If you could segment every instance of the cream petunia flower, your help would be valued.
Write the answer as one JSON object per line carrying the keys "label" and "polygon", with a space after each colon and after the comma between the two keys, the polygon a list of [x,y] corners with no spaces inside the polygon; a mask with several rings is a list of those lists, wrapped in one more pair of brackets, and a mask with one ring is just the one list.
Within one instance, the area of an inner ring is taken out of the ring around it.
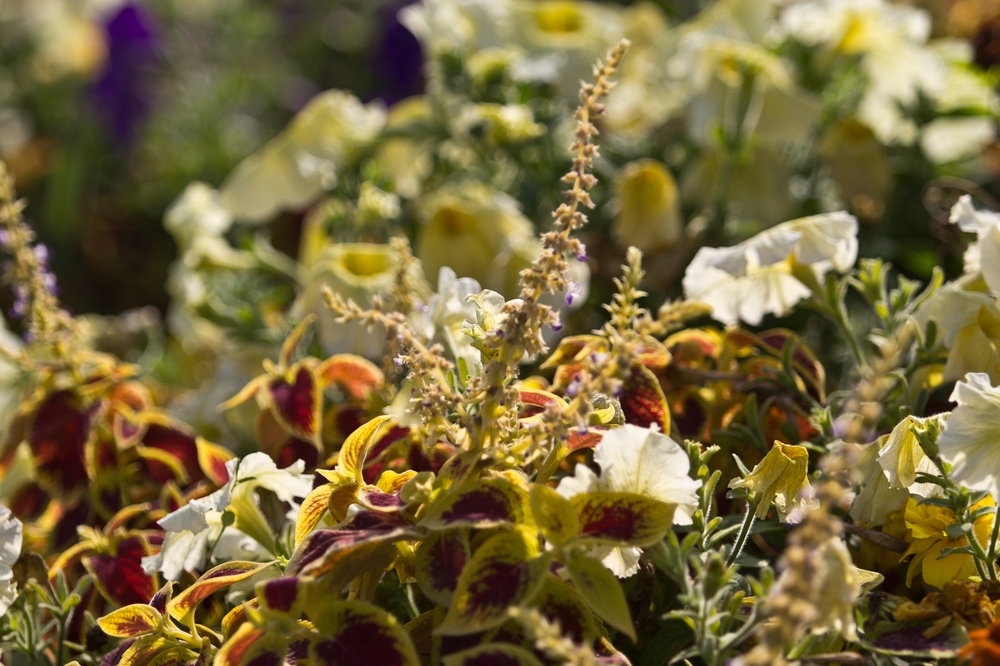
{"label": "cream petunia flower", "polygon": [[960,379],[970,372],[985,372],[993,382],[1000,382],[1000,308],[995,297],[985,292],[968,290],[960,283],[953,283],[940,288],[915,314],[915,320],[922,330],[926,328],[927,322],[933,318],[939,330],[937,339],[948,351],[947,361],[942,376],[943,381],[948,382]]}
{"label": "cream petunia flower", "polygon": [[364,105],[350,93],[331,89],[311,99],[280,134],[234,168],[220,188],[221,202],[237,220],[249,223],[263,223],[282,210],[300,210],[337,182],[338,172],[350,163],[364,147],[372,143],[385,124],[387,114],[380,104]]}
{"label": "cream petunia flower", "polygon": [[662,163],[649,159],[642,159],[625,165],[620,172],[617,181],[617,201],[619,208],[612,227],[613,236],[623,246],[633,245],[646,252],[667,248],[681,239],[683,223],[677,184],[670,170]]}
{"label": "cream petunia flower", "polygon": [[[690,464],[686,451],[672,439],[656,430],[626,425],[607,432],[595,448],[594,461],[602,468],[599,477],[584,464],[576,465],[574,476],[562,478],[556,490],[566,498],[585,492],[626,492],[639,494],[677,505],[674,517],[674,524],[689,525],[698,506],[697,491],[701,483],[688,475]],[[594,554],[618,577],[627,577],[636,573],[641,552],[637,547],[602,545],[595,547]]]}
{"label": "cream petunia flower", "polygon": [[891,513],[904,509],[910,493],[905,489],[893,489],[879,461],[879,456],[889,436],[885,436],[876,441],[858,448],[858,455],[852,466],[853,471],[860,488],[851,505],[849,514],[853,520],[868,527],[877,527],[889,520]]}
{"label": "cream petunia flower", "polygon": [[951,413],[937,442],[942,460],[952,465],[951,479],[974,490],[988,490],[995,499],[1000,496],[1000,416],[1000,388],[993,386],[988,375],[981,373],[969,373],[964,379],[957,382],[949,399],[959,404]]}
{"label": "cream petunia flower", "polygon": [[12,568],[18,559],[21,551],[22,543],[22,525],[20,521],[12,516],[11,512],[7,507],[0,505],[0,618],[4,615],[9,607],[17,599],[17,585],[13,578]]}
{"label": "cream petunia flower", "polygon": [[811,501],[812,488],[808,481],[808,450],[804,447],[775,441],[774,445],[761,462],[756,465],[745,478],[735,478],[730,481],[729,487],[735,489],[747,489],[757,494],[755,515],[759,519],[764,519],[773,503],[782,522],[788,522],[789,516]]}
{"label": "cream petunia flower", "polygon": [[470,371],[478,364],[480,354],[472,344],[472,339],[465,331],[467,322],[475,322],[477,318],[477,306],[471,299],[483,291],[479,283],[471,278],[458,278],[453,270],[447,267],[441,267],[438,277],[438,291],[421,307],[416,315],[416,327],[430,340],[442,343],[453,359],[464,359]]}
{"label": "cream petunia flower", "polygon": [[[229,483],[206,497],[193,500],[157,522],[167,532],[161,550],[157,555],[143,558],[142,564],[147,573],[160,570],[168,580],[177,580],[182,572],[203,569],[208,558],[229,559],[257,559],[268,556],[273,550],[274,536],[257,504],[256,489],[263,488],[273,492],[280,501],[291,504],[293,512],[297,510],[296,499],[305,497],[313,488],[313,474],[303,474],[305,464],[300,459],[285,469],[279,469],[268,455],[258,452],[241,459],[232,459],[226,463]],[[227,526],[223,513],[232,513],[231,526]]]}
{"label": "cream petunia flower", "polygon": [[807,271],[820,282],[829,270],[846,271],[853,267],[857,254],[857,219],[843,211],[812,216],[779,224],[733,247],[700,249],[686,270],[683,282],[686,298],[712,305],[714,318],[727,324],[742,320],[753,325],[759,324],[765,314],[786,315],[796,303],[810,294],[809,288],[792,273],[796,268]]}
{"label": "cream petunia flower", "polygon": [[919,473],[934,474],[939,471],[920,445],[914,429],[925,430],[929,427],[940,427],[942,420],[939,416],[924,418],[908,416],[893,428],[884,446],[879,452],[877,459],[892,490],[906,490],[911,494],[926,498],[941,495],[941,487],[932,483],[917,483],[916,478]]}
{"label": "cream petunia flower", "polygon": [[[386,343],[384,332],[372,331],[362,324],[355,322],[343,323],[337,322],[337,315],[326,307],[323,292],[324,285],[345,299],[350,299],[363,308],[371,307],[374,297],[386,294],[395,281],[401,257],[391,245],[366,243],[341,243],[326,246],[309,269],[303,292],[293,306],[293,313],[299,316],[314,312],[319,318],[319,340],[326,354],[351,353],[374,358],[384,350]],[[418,265],[411,269],[410,277],[417,286],[421,295],[429,295],[422,271]]]}

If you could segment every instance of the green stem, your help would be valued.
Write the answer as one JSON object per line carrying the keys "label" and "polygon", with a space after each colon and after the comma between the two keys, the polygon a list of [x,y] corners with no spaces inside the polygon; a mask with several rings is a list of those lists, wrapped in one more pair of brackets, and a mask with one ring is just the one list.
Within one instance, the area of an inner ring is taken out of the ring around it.
{"label": "green stem", "polygon": [[986,565],[990,576],[990,580],[998,580],[996,568],[998,535],[1000,535],[1000,507],[994,510],[994,520],[987,555]]}
{"label": "green stem", "polygon": [[755,513],[757,502],[748,502],[747,511],[742,527],[731,552],[726,562],[726,566],[729,567],[733,565],[741,552],[750,533],[755,519]]}

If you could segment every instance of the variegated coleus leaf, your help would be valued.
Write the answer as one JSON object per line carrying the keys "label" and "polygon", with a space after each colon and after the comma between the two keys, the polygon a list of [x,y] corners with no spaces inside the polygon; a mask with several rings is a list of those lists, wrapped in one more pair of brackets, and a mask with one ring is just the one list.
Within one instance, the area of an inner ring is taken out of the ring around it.
{"label": "variegated coleus leaf", "polygon": [[420,521],[420,526],[432,530],[440,530],[458,527],[489,528],[504,525],[524,525],[531,522],[527,490],[503,478],[472,479],[457,487],[452,487],[430,504]]}
{"label": "variegated coleus leaf", "polygon": [[588,492],[573,496],[569,501],[576,512],[579,526],[577,538],[609,543],[637,546],[648,546],[662,540],[672,525],[676,505],[634,493],[608,492]]}
{"label": "variegated coleus leaf", "polygon": [[39,403],[30,417],[26,438],[31,448],[39,479],[39,484],[49,493],[57,497],[71,497],[86,489],[89,483],[85,458],[85,447],[93,435],[93,427],[106,407],[105,400],[86,403],[68,389],[49,394]]}
{"label": "variegated coleus leaf", "polygon": [[541,589],[533,601],[534,606],[547,618],[559,626],[563,634],[572,639],[576,644],[591,644],[598,635],[598,630],[591,611],[583,599],[572,586],[549,572]]}
{"label": "variegated coleus leaf", "polygon": [[554,545],[563,545],[578,535],[580,531],[580,522],[576,510],[570,501],[548,486],[533,483],[530,490],[530,504],[535,522],[539,530],[548,542]]}
{"label": "variegated coleus leaf", "polygon": [[588,354],[597,351],[606,351],[608,347],[607,340],[602,336],[587,334],[585,335],[569,336],[562,339],[554,352],[539,368],[544,369],[565,365],[571,362],[579,361]]}
{"label": "variegated coleus leaf", "polygon": [[224,486],[229,480],[229,475],[225,464],[235,456],[230,450],[197,436],[195,441],[199,467],[208,479],[218,486]]}
{"label": "variegated coleus leaf", "polygon": [[322,387],[335,385],[351,399],[359,402],[367,400],[373,390],[381,387],[384,383],[384,374],[374,363],[362,357],[350,354],[337,354],[320,363],[316,370],[316,374]]}
{"label": "variegated coleus leaf", "polygon": [[107,635],[118,638],[130,638],[153,632],[159,629],[163,623],[163,616],[158,610],[147,604],[130,604],[114,611],[98,620],[98,625]]}
{"label": "variegated coleus leaf", "polygon": [[663,433],[670,433],[670,412],[664,393],[656,376],[647,368],[639,363],[634,363],[623,383],[620,403],[627,423],[644,427],[658,426]]}
{"label": "variegated coleus leaf", "polygon": [[442,659],[443,666],[543,666],[541,662],[530,652],[510,644],[500,643],[491,643],[478,646],[447,656]]}
{"label": "variegated coleus leaf", "polygon": [[538,553],[537,540],[528,538],[520,531],[498,533],[479,547],[462,571],[449,610],[436,632],[441,635],[462,635],[486,630],[501,625],[507,618],[510,607],[528,605],[544,583],[551,559],[550,553]]}
{"label": "variegated coleus leaf", "polygon": [[393,543],[397,541],[418,539],[421,535],[402,519],[390,514],[371,512],[363,512],[354,516],[350,523],[337,529],[320,529],[309,534],[298,546],[286,568],[286,575],[305,575],[318,577],[333,569],[349,553],[363,547],[375,544]]}
{"label": "variegated coleus leaf", "polygon": [[471,551],[466,530],[461,528],[434,532],[417,546],[415,556],[414,569],[418,585],[423,593],[435,603],[449,607],[460,576],[471,555]]}
{"label": "variegated coleus leaf", "polygon": [[332,472],[322,470],[318,471],[332,482],[343,482],[351,479],[360,484],[365,482],[363,474],[364,465],[372,449],[378,442],[382,434],[396,424],[397,420],[391,415],[382,415],[370,420],[349,435],[342,446],[339,453],[337,468]]}
{"label": "variegated coleus leaf", "polygon": [[101,553],[82,559],[84,566],[95,578],[95,585],[103,597],[116,606],[144,603],[154,595],[155,587],[153,580],[142,568],[140,560],[150,554],[148,545],[144,537],[137,533],[133,533],[119,541],[113,553]]}
{"label": "variegated coleus leaf", "polygon": [[317,666],[337,666],[369,664],[383,666],[420,666],[415,650],[407,634],[396,619],[377,607],[358,601],[342,601],[327,605],[320,617],[311,618],[320,637],[312,639],[309,649],[309,660]]}
{"label": "variegated coleus leaf", "polygon": [[318,526],[327,511],[331,495],[336,488],[335,484],[329,483],[316,488],[307,495],[300,506],[296,519],[295,532],[295,544],[297,545]]}
{"label": "variegated coleus leaf", "polygon": [[275,418],[292,435],[313,443],[320,449],[320,432],[322,401],[322,394],[315,372],[308,364],[301,363],[295,365],[284,375],[270,378],[265,385],[265,390]]}
{"label": "variegated coleus leaf", "polygon": [[247,579],[272,566],[274,562],[262,563],[234,561],[219,565],[205,573],[193,584],[172,599],[167,606],[167,610],[170,616],[181,621],[185,621],[191,617],[200,603],[210,595],[233,584]]}

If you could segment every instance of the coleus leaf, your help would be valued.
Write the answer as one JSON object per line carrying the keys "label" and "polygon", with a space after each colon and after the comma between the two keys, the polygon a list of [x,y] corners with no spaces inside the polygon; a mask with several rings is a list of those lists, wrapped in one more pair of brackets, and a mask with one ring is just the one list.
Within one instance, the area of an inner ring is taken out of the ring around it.
{"label": "coleus leaf", "polygon": [[176,647],[176,643],[159,635],[148,634],[139,637],[122,653],[118,666],[148,666],[157,656],[165,651]]}
{"label": "coleus leaf", "polygon": [[[183,466],[183,475],[191,482],[198,482],[204,478],[199,459],[199,455],[195,434],[184,425],[180,424],[161,412],[148,411],[144,418],[150,421],[141,441],[142,446],[147,449],[158,450],[169,454]],[[150,470],[156,480],[162,483],[177,475],[168,476],[165,471],[154,468]]]}
{"label": "coleus leaf", "polygon": [[670,433],[670,413],[666,399],[658,379],[650,370],[639,363],[635,363],[631,368],[628,377],[624,380],[622,388],[622,396],[620,401],[625,417],[626,423],[648,428],[655,424],[665,433]]}
{"label": "coleus leaf", "polygon": [[197,436],[195,442],[199,467],[208,479],[218,486],[224,486],[229,480],[228,471],[225,464],[235,456],[230,450]]}
{"label": "coleus leaf", "polygon": [[420,666],[415,651],[406,632],[396,619],[377,607],[358,601],[341,601],[327,606],[322,615],[311,619],[315,624],[320,636],[312,641],[309,648],[310,663],[320,666],[378,665],[383,666]]}
{"label": "coleus leaf", "polygon": [[418,585],[423,593],[435,603],[445,606],[449,606],[462,571],[471,555],[468,537],[464,529],[452,529],[433,533],[416,547],[414,567]]}
{"label": "coleus leaf", "polygon": [[527,491],[504,478],[484,478],[469,481],[456,488],[451,489],[430,504],[419,524],[423,527],[434,530],[439,530],[460,527],[488,528],[507,524],[514,525],[518,524],[525,525],[525,518],[529,519]]}
{"label": "coleus leaf", "polygon": [[228,640],[234,633],[246,620],[247,609],[260,607],[258,598],[253,598],[234,608],[227,613],[223,618],[221,622],[221,627],[224,640]]}
{"label": "coleus leaf", "polygon": [[301,363],[292,367],[285,376],[272,377],[265,386],[275,418],[292,435],[314,443],[317,447],[321,446],[319,439],[321,418],[322,396],[314,371],[306,364]]}
{"label": "coleus leaf", "polygon": [[551,559],[548,553],[538,554],[536,543],[530,543],[520,531],[499,533],[488,540],[477,550],[462,572],[448,612],[435,633],[442,635],[460,635],[478,632],[500,625],[507,619],[509,608],[528,604],[543,584]]}
{"label": "coleus leaf", "polygon": [[354,401],[366,401],[374,389],[381,387],[384,383],[384,374],[374,363],[362,357],[350,354],[339,354],[330,357],[321,363],[315,371],[322,387],[335,385]]}
{"label": "coleus leaf", "polygon": [[443,666],[543,666],[541,662],[531,653],[513,645],[502,643],[492,643],[478,646],[447,656],[442,659]]}
{"label": "coleus leaf", "polygon": [[[266,636],[266,632],[245,621],[236,630],[219,649],[214,658],[213,666],[240,666],[248,662],[247,657],[253,656],[251,650],[257,642]],[[283,655],[274,654],[273,659],[264,663],[280,665],[284,662]]]}
{"label": "coleus leaf", "polygon": [[296,350],[309,327],[316,321],[317,317],[314,313],[308,313],[295,327],[283,342],[279,355],[279,368],[284,369],[291,366],[293,356]]}
{"label": "coleus leaf", "polygon": [[236,583],[247,579],[271,566],[274,562],[262,563],[239,561],[233,561],[216,566],[201,576],[195,583],[173,598],[167,606],[169,614],[176,619],[184,621],[193,614],[200,602],[215,592]]}
{"label": "coleus leaf", "polygon": [[166,607],[173,595],[173,589],[176,584],[174,581],[169,581],[162,586],[150,600],[148,605],[162,614],[166,612]]}
{"label": "coleus leaf", "polygon": [[149,605],[145,604],[131,604],[114,611],[98,620],[98,624],[103,632],[110,636],[118,638],[131,638],[152,632],[161,626],[163,619],[161,613]]}
{"label": "coleus leaf", "polygon": [[85,462],[85,447],[92,435],[92,427],[105,407],[105,402],[96,402],[85,406],[69,389],[47,395],[34,410],[28,430],[27,439],[33,453],[40,484],[49,492],[58,497],[71,496],[87,487],[88,477]]}
{"label": "coleus leaf", "polygon": [[588,539],[608,543],[648,546],[662,540],[672,525],[676,505],[635,493],[592,492],[575,495],[569,501],[576,512],[579,523],[579,538]]}
{"label": "coleus leaf", "polygon": [[150,554],[148,546],[144,538],[134,533],[120,541],[114,553],[101,553],[82,560],[87,571],[94,575],[97,589],[108,601],[117,606],[133,604],[143,604],[154,595],[155,587],[153,579],[142,569],[141,560]]}
{"label": "coleus leaf", "polygon": [[285,570],[286,575],[307,575],[317,577],[333,569],[347,553],[366,545],[395,542],[406,539],[415,539],[421,536],[404,521],[395,519],[393,515],[369,512],[365,512],[354,517],[354,529],[320,529],[309,534],[297,547]]}
{"label": "coleus leaf", "polygon": [[530,491],[530,504],[535,522],[543,536],[551,543],[557,545],[562,545],[577,535],[580,530],[580,523],[576,510],[570,501],[551,488],[540,484],[532,484]]}
{"label": "coleus leaf", "polygon": [[636,635],[626,599],[618,579],[598,560],[585,556],[579,556],[564,563],[576,590],[580,596],[601,619],[614,628],[624,633],[635,641]]}
{"label": "coleus leaf", "polygon": [[562,632],[578,644],[590,644],[599,635],[592,612],[574,588],[549,572],[544,583],[533,603],[545,617],[558,624]]}
{"label": "coleus leaf", "polygon": [[586,334],[585,335],[569,336],[561,340],[555,352],[541,364],[540,369],[546,369],[566,364],[571,361],[579,360],[583,355],[592,351],[602,351],[608,348],[607,340],[601,336]]}
{"label": "coleus leaf", "polygon": [[320,522],[327,511],[331,494],[336,488],[335,484],[330,483],[316,488],[309,493],[303,501],[296,516],[295,535],[295,544],[298,545],[307,535],[313,531]]}
{"label": "coleus leaf", "polygon": [[294,576],[283,576],[258,583],[255,590],[261,608],[284,613],[293,618],[297,618],[302,612],[306,599],[308,580]]}
{"label": "coleus leaf", "polygon": [[320,470],[322,474],[332,481],[344,480],[352,478],[359,483],[364,483],[363,468],[371,448],[375,445],[384,429],[396,424],[395,416],[387,415],[381,415],[367,422],[349,435],[340,450],[336,472],[327,472]]}

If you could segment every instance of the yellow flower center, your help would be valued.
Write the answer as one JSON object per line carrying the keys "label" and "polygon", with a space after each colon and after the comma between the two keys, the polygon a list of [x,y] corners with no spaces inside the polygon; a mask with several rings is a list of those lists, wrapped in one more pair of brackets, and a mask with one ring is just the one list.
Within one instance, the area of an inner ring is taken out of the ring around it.
{"label": "yellow flower center", "polygon": [[459,235],[465,233],[475,225],[475,220],[472,215],[462,210],[452,207],[444,207],[433,215],[431,223],[441,228],[446,234],[453,235]]}
{"label": "yellow flower center", "polygon": [[343,256],[342,260],[344,268],[355,276],[365,277],[377,275],[391,269],[393,263],[391,256],[385,253],[364,252],[349,252]]}
{"label": "yellow flower center", "polygon": [[583,17],[574,4],[570,2],[548,2],[540,5],[535,11],[535,16],[538,27],[544,32],[566,34],[578,32],[583,29]]}

